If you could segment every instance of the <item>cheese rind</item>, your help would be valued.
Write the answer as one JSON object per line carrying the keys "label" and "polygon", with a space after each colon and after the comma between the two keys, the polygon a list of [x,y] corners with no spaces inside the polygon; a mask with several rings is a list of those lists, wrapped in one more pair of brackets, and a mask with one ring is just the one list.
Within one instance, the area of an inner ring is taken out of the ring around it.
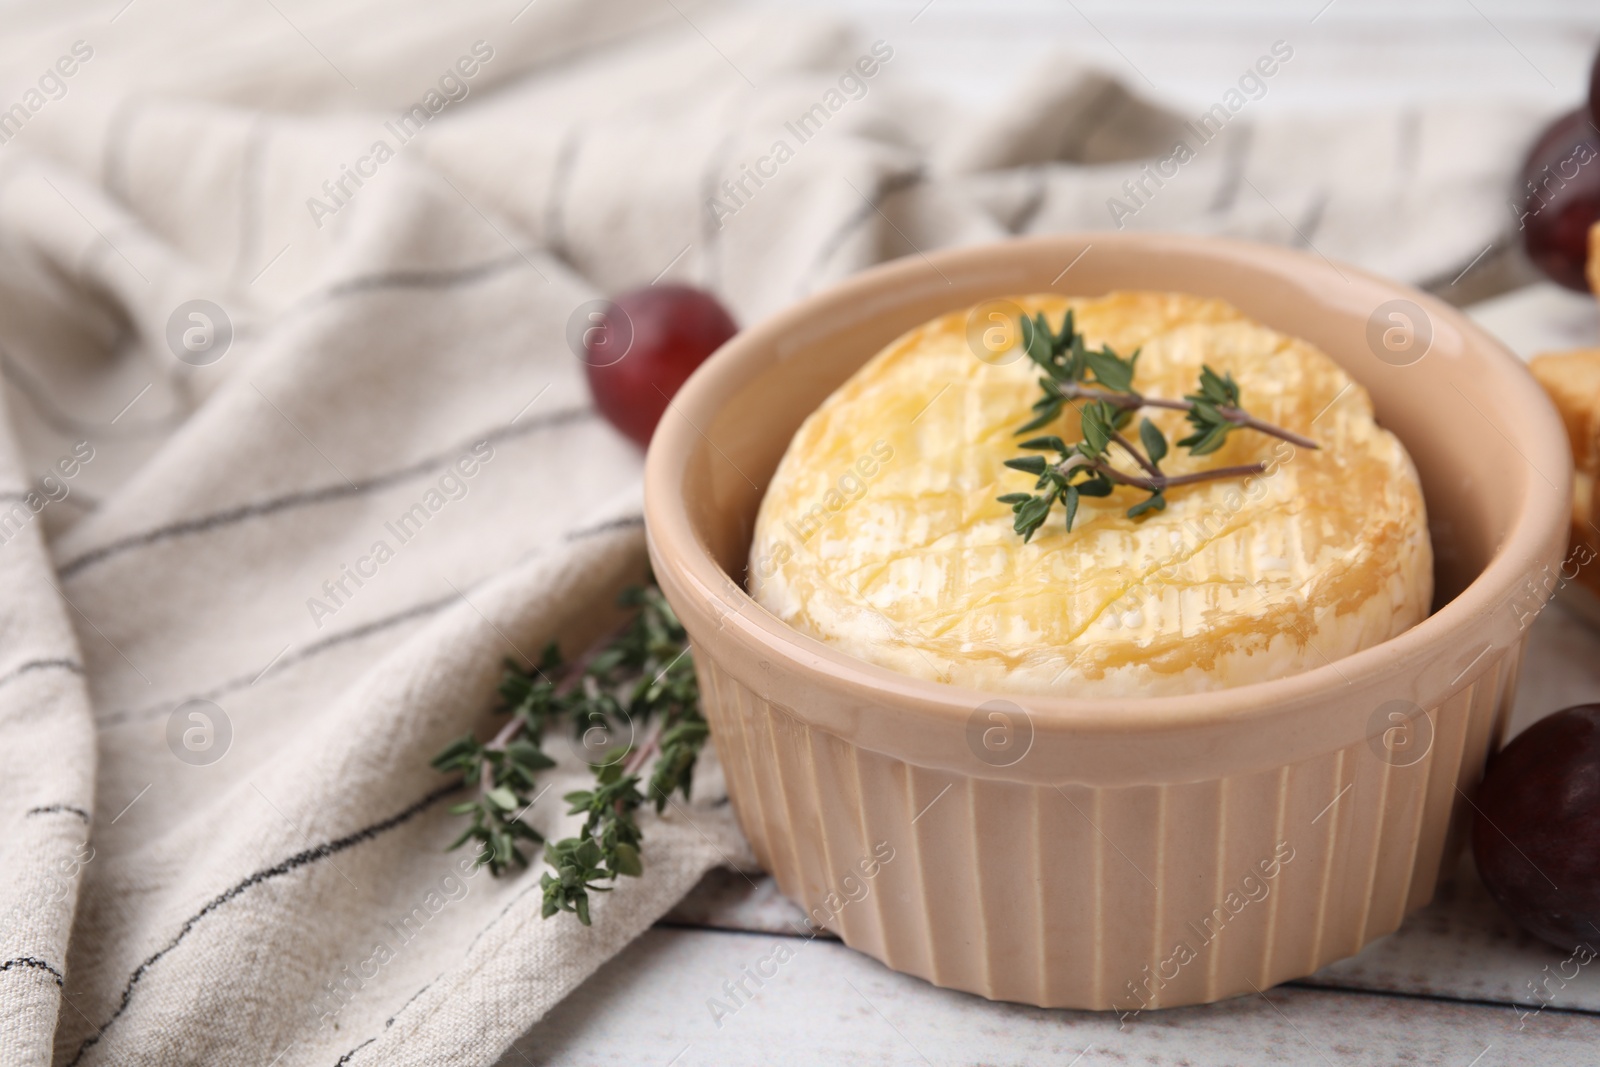
{"label": "cheese rind", "polygon": [[[944,315],[898,338],[833,393],[797,431],[764,496],[751,549],[749,587],[755,599],[787,623],[856,657],[915,676],[991,691],[1084,696],[1162,695],[1212,690],[1285,676],[1327,663],[1394,636],[1426,616],[1432,596],[1432,555],[1420,485],[1409,457],[1396,437],[1376,425],[1367,393],[1315,347],[1255,323],[1222,302],[1178,294],[1128,292],[1091,300],[1045,295],[1009,298],[1011,303],[1056,325],[1070,305],[1091,348],[1107,342],[1122,355],[1140,350],[1134,387],[1149,395],[1175,398],[1193,390],[1202,363],[1234,375],[1252,415],[1317,440],[1314,451],[1254,431],[1236,430],[1220,451],[1200,458],[1174,446],[1162,467],[1169,474],[1264,461],[1267,473],[1169,489],[1167,509],[1130,520],[1124,512],[1146,494],[1124,486],[1105,498],[1084,498],[1070,534],[1058,506],[1029,544],[1012,531],[1012,512],[995,497],[1032,488],[1033,477],[1004,467],[1038,392],[1037,368],[1001,336],[995,354],[970,344],[967,310]],[[1189,432],[1182,412],[1145,409],[1172,442]],[[1080,439],[1076,413],[1070,410],[1044,432]]]}

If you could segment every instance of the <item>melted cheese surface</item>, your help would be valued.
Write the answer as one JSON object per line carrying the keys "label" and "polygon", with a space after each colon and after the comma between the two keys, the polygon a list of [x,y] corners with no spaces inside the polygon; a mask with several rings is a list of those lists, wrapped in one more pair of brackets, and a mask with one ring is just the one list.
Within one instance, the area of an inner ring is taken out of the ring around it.
{"label": "melted cheese surface", "polygon": [[[1375,423],[1368,393],[1315,347],[1255,323],[1225,303],[1181,294],[1122,291],[1096,300],[1045,295],[1009,298],[1029,314],[1043,310],[1054,330],[1070,306],[1091,349],[1108,342],[1121,356],[1140,350],[1134,387],[1147,395],[1175,399],[1195,390],[1201,363],[1234,375],[1250,414],[1319,442],[1313,451],[1249,429],[1234,430],[1218,452],[1195,458],[1175,443],[1190,431],[1182,411],[1143,409],[1174,444],[1161,466],[1168,475],[1263,461],[1269,472],[1169,489],[1167,509],[1129,520],[1126,508],[1148,495],[1130,486],[1082,501],[1070,534],[1059,503],[1029,544],[1012,530],[1013,514],[996,496],[1033,489],[1034,476],[1005,468],[1039,391],[1038,369],[1017,347],[1014,319],[990,351],[968,343],[968,310],[946,314],[898,338],[833,393],[797,431],[763,499],[750,554],[751,595],[785,622],[858,658],[916,676],[991,691],[1089,697],[1179,694],[1269,680],[1325,664],[1394,636],[1426,617],[1432,596],[1432,555],[1421,488],[1409,456],[1396,438]],[[1082,439],[1071,406],[1054,425],[1036,433]],[[1130,459],[1113,450],[1114,465],[1134,474]]]}

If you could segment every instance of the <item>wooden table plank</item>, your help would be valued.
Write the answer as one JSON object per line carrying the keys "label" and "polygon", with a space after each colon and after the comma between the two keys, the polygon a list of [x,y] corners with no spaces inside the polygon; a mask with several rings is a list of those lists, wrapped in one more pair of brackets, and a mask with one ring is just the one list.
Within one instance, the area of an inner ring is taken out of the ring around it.
{"label": "wooden table plank", "polygon": [[1528,286],[1481,302],[1464,309],[1471,318],[1494,334],[1525,360],[1547,351],[1600,345],[1600,303],[1587,294],[1579,294],[1550,283],[1541,283]]}
{"label": "wooden table plank", "polygon": [[[1031,1009],[944,990],[895,973],[831,940],[806,941],[769,935],[658,928],[648,932],[553,1011],[501,1060],[502,1067],[572,1064],[690,1065],[889,1064],[1095,1065],[1100,1064],[1409,1064],[1448,1067],[1592,1063],[1600,1046],[1600,1018],[1549,1010],[1520,1024],[1507,1009],[1442,1001],[1286,987],[1210,1006],[1151,1013],[1122,1025],[1114,1014]],[[759,967],[772,975],[758,986],[744,974]],[[777,963],[777,949],[787,946],[790,956]],[[747,995],[729,989],[743,978]]]}

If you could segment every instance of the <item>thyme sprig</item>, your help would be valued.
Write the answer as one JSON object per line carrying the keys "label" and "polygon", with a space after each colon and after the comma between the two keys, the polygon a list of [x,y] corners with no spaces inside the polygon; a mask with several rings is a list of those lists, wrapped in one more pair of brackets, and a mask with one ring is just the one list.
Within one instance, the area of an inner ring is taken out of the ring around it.
{"label": "thyme sprig", "polygon": [[527,867],[523,842],[543,843],[545,838],[521,818],[537,797],[537,774],[556,765],[541,747],[546,728],[566,719],[580,740],[596,727],[608,732],[624,721],[646,731],[643,741],[609,749],[593,768],[594,787],[565,794],[570,813],[586,816],[578,835],[545,845],[545,862],[552,870],[541,875],[544,917],[572,911],[585,926],[590,923],[589,892],[608,892],[618,875],[639,876],[644,869],[639,849],[644,838],[634,815],[648,798],[640,788],[644,767],[655,758],[646,788],[659,813],[675,791],[689,799],[693,770],[710,730],[700,712],[698,686],[685,630],[654,584],[626,589],[618,604],[637,609],[630,620],[569,664],[552,641],[535,664],[524,666],[509,660],[499,693],[507,723],[486,743],[469,734],[449,744],[431,763],[442,773],[458,772],[477,785],[477,795],[450,808],[452,813],[472,817],[467,829],[448,847],[477,844],[476,862],[497,875],[512,866]]}
{"label": "thyme sprig", "polygon": [[[1165,435],[1147,416],[1139,419],[1137,445],[1122,434],[1142,407],[1184,411],[1193,431],[1175,443],[1197,457],[1220,450],[1230,432],[1246,427],[1313,450],[1319,447],[1312,440],[1253,417],[1242,406],[1239,386],[1230,373],[1219,374],[1203,365],[1196,390],[1180,400],[1146,396],[1133,388],[1139,349],[1124,359],[1107,345],[1091,350],[1075,327],[1073,311],[1067,310],[1059,332],[1051,331],[1044,313],[1020,318],[1022,347],[1030,359],[1046,372],[1039,380],[1043,396],[1031,406],[1035,416],[1015,432],[1019,435],[1045,428],[1055,421],[1070,402],[1079,408],[1082,440],[1070,444],[1058,435],[1043,435],[1020,442],[1021,449],[1057,453],[1054,462],[1039,454],[1005,460],[1005,466],[1037,476],[1034,493],[1008,493],[997,498],[1014,509],[1014,530],[1028,540],[1046,521],[1057,500],[1063,505],[1067,531],[1071,530],[1082,497],[1107,497],[1118,484],[1141,489],[1150,495],[1126,509],[1130,519],[1167,507],[1166,490],[1198,482],[1265,472],[1265,463],[1214,468],[1181,475],[1167,475],[1159,466],[1171,450]],[[1111,464],[1113,447],[1133,460],[1143,474],[1126,473]]]}

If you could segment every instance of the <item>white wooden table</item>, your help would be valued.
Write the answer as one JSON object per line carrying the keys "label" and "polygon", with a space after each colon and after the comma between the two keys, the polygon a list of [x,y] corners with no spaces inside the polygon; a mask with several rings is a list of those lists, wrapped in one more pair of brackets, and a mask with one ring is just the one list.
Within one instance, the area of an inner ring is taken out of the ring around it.
{"label": "white wooden table", "polygon": [[[1030,1009],[945,990],[893,972],[831,939],[794,936],[804,917],[767,878],[716,870],[670,917],[623,951],[514,1046],[503,1067],[533,1064],[1035,1064],[1408,1064],[1471,1067],[1600,1064],[1600,963],[1564,983],[1554,976],[1565,956],[1522,935],[1485,895],[1468,858],[1429,906],[1358,956],[1261,995],[1204,1007],[1147,1013],[1123,1029],[1111,1014]],[[1352,100],[1516,97],[1555,107],[1576,98],[1600,25],[1593,3],[1426,0],[1412,5],[1339,0],[1316,21],[1318,38],[1293,89],[1263,103],[1286,108],[1348,105]],[[1206,99],[1240,52],[1272,38],[1288,7],[1316,12],[1327,0],[1297,4],[1243,0],[1208,5],[1204,18],[1175,3],[1056,3],[905,0],[853,6],[867,33],[894,24],[898,64],[980,104],[996,99],[1025,60],[1063,42],[1114,67],[1125,50],[1153,73],[1156,92],[1179,102]],[[1536,623],[1518,694],[1514,729],[1567,705],[1600,699],[1600,636],[1566,612],[1559,598]],[[1473,306],[1471,313],[1521,354],[1600,342],[1600,315],[1593,301],[1541,284]],[[748,1004],[718,1024],[705,1002],[780,941],[796,953]],[[806,0],[811,6],[841,8],[844,0]]]}

